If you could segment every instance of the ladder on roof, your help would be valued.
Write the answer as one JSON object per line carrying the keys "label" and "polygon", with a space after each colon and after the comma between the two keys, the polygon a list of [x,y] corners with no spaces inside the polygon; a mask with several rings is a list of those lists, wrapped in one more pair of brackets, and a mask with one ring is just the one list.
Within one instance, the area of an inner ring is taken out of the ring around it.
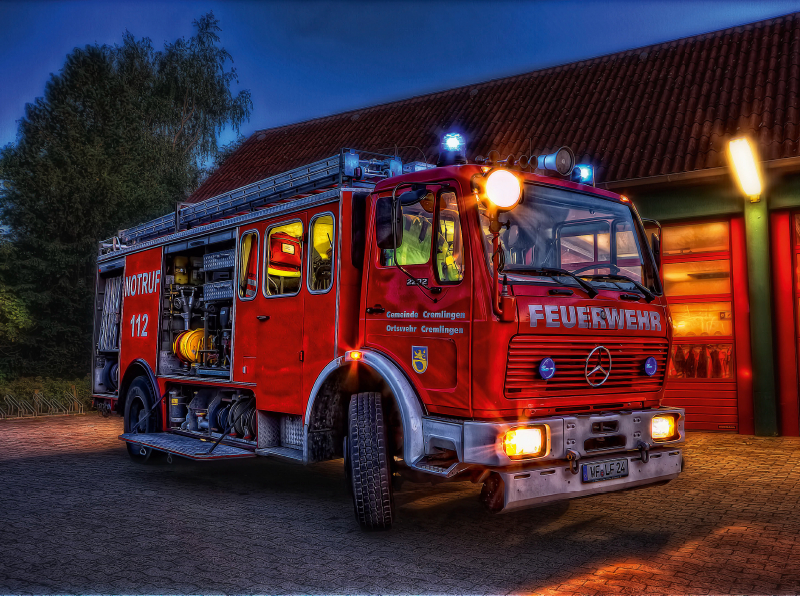
{"label": "ladder on roof", "polygon": [[[282,173],[186,207],[143,224],[121,231],[118,238],[122,245],[130,245],[229,216],[246,213],[269,204],[289,198],[299,194],[309,193],[336,185],[346,184],[357,187],[371,187],[382,179],[403,174],[403,165],[398,157],[343,149],[340,154]],[[114,239],[101,242],[101,254],[122,248]]]}

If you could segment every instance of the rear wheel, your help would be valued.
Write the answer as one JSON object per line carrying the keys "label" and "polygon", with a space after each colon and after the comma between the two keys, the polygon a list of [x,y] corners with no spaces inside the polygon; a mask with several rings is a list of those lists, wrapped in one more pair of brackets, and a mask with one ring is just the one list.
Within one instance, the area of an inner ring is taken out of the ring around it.
{"label": "rear wheel", "polygon": [[394,506],[391,482],[390,460],[388,454],[386,429],[384,423],[380,393],[362,393],[352,396],[349,408],[349,431],[345,446],[346,450],[345,459],[346,472],[352,493],[356,518],[363,529],[372,530],[390,529],[393,521]]}
{"label": "rear wheel", "polygon": [[[147,414],[156,402],[149,382],[143,377],[136,377],[127,390],[124,417],[124,428],[126,433],[142,434],[158,432],[158,419],[157,412],[151,412],[149,416]],[[154,449],[125,442],[130,458],[139,463],[147,463],[154,455]]]}

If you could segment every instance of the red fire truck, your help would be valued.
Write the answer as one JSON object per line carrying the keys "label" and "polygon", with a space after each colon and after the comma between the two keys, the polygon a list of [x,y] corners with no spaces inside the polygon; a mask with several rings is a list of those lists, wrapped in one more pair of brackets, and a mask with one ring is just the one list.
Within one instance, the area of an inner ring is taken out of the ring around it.
{"label": "red fire truck", "polygon": [[578,165],[567,147],[547,156],[500,159],[496,152],[467,164],[460,135],[445,136],[437,166],[347,149],[332,157],[183,208],[100,243],[96,291],[94,397],[98,409],[124,416],[123,440],[132,459],[143,463],[163,454],[201,460],[276,457],[307,464],[342,457],[357,519],[364,528],[389,528],[396,514],[392,495],[402,481],[471,480],[482,485],[481,500],[492,511],[503,511],[676,479],[683,467],[684,411],[660,407],[673,329],[658,275],[659,236],[647,237],[642,220],[628,198],[594,187],[591,167]]}

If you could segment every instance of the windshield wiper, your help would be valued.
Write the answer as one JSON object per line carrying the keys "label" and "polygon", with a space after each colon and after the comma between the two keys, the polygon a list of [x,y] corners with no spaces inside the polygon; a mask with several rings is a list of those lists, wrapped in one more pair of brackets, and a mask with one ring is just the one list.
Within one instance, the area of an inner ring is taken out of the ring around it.
{"label": "windshield wiper", "polygon": [[633,284],[644,296],[648,303],[654,301],[656,296],[644,286],[630,277],[618,274],[595,274],[597,275],[583,276],[593,280],[600,280],[605,279],[613,281],[625,281]]}
{"label": "windshield wiper", "polygon": [[552,277],[557,277],[562,276],[572,278],[586,291],[590,298],[594,298],[598,293],[593,286],[567,270],[559,268],[547,267],[532,267],[516,265],[508,265],[503,267],[500,271],[506,273]]}

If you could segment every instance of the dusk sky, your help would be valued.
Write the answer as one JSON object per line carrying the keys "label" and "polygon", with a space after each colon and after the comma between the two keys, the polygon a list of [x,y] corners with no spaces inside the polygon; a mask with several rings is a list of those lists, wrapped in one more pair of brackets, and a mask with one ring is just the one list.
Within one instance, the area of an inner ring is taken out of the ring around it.
{"label": "dusk sky", "polygon": [[[71,48],[92,43],[111,44],[119,42],[126,28],[137,37],[151,37],[156,48],[179,37],[192,35],[192,20],[211,9],[222,23],[222,44],[232,53],[239,76],[239,87],[251,89],[254,105],[252,117],[241,131],[246,135],[253,131],[439,90],[533,70],[799,11],[800,1],[716,2],[662,1],[564,2],[333,2],[311,1],[279,2],[8,2],[0,2],[0,147],[13,140],[26,103],[41,95],[50,73],[58,72]],[[223,142],[234,137],[226,133]]]}

